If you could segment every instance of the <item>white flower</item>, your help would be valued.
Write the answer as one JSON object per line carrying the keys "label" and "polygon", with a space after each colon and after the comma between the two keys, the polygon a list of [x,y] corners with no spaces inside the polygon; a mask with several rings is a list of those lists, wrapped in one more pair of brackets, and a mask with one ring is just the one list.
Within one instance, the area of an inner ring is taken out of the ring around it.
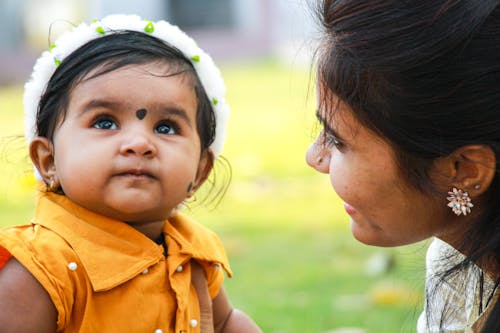
{"label": "white flower", "polygon": [[463,191],[459,189],[453,188],[452,191],[448,192],[449,197],[447,197],[447,200],[450,201],[447,206],[451,208],[454,213],[458,216],[462,214],[465,216],[470,213],[473,206],[467,192]]}

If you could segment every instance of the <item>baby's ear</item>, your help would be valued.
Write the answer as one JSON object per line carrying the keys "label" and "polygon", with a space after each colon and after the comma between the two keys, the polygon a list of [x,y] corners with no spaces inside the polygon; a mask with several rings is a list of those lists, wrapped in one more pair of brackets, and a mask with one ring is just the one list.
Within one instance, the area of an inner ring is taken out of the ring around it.
{"label": "baby's ear", "polygon": [[56,171],[54,160],[54,150],[53,145],[48,138],[42,137],[37,137],[32,140],[29,147],[30,157],[33,163],[44,180],[48,184],[50,180],[55,177]]}
{"label": "baby's ear", "polygon": [[196,189],[200,187],[205,181],[208,177],[213,168],[214,162],[214,156],[213,152],[209,149],[207,149],[201,155],[197,173],[196,176],[194,184],[193,184]]}

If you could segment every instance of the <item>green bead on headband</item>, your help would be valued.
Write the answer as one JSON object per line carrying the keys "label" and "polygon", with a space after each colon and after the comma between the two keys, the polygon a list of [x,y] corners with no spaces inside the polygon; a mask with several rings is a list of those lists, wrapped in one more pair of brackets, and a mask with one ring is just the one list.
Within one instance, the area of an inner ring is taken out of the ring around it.
{"label": "green bead on headband", "polygon": [[209,146],[216,158],[221,154],[224,145],[227,122],[229,114],[229,108],[225,99],[225,85],[220,72],[210,56],[198,47],[195,41],[176,26],[172,25],[165,21],[154,22],[147,20],[143,20],[137,15],[109,15],[99,21],[95,20],[89,25],[83,23],[63,34],[52,44],[49,51],[43,52],[36,62],[30,80],[25,84],[24,99],[25,131],[26,138],[30,143],[36,135],[36,117],[39,102],[51,77],[62,60],[78,48],[89,41],[122,30],[128,30],[142,32],[160,39],[180,50],[190,60],[211,103],[215,116],[216,126],[214,142]]}

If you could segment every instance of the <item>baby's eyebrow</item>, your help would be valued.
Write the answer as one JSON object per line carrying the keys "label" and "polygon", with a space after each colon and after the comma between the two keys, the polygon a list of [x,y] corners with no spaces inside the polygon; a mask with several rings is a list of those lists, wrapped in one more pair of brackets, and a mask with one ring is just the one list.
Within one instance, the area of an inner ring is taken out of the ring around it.
{"label": "baby's eyebrow", "polygon": [[180,118],[185,121],[188,126],[192,128],[193,126],[192,121],[185,110],[181,108],[171,107],[162,107],[164,108],[160,108],[160,113],[163,117],[176,116]]}
{"label": "baby's eyebrow", "polygon": [[[85,104],[81,112],[82,114],[92,109],[97,108],[103,108],[111,110],[121,110],[125,108],[124,104],[120,102],[107,100],[98,99],[94,99]],[[182,119],[192,128],[193,126],[192,121],[189,117],[187,112],[181,108],[169,106],[158,106],[160,107],[147,109],[153,111],[153,113],[156,108],[162,117],[176,116]]]}
{"label": "baby's eyebrow", "polygon": [[119,109],[122,105],[121,103],[112,101],[96,99],[92,99],[94,100],[89,101],[83,108],[81,113],[84,113],[92,109],[97,108],[115,109]]}

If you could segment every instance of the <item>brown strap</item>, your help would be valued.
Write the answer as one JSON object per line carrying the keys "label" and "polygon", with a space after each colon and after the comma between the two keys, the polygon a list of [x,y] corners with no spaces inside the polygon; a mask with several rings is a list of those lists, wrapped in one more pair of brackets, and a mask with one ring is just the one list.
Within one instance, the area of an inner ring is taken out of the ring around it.
{"label": "brown strap", "polygon": [[191,277],[192,283],[195,288],[198,298],[200,309],[200,333],[214,333],[212,302],[208,289],[208,286],[204,270],[195,260],[191,260]]}

